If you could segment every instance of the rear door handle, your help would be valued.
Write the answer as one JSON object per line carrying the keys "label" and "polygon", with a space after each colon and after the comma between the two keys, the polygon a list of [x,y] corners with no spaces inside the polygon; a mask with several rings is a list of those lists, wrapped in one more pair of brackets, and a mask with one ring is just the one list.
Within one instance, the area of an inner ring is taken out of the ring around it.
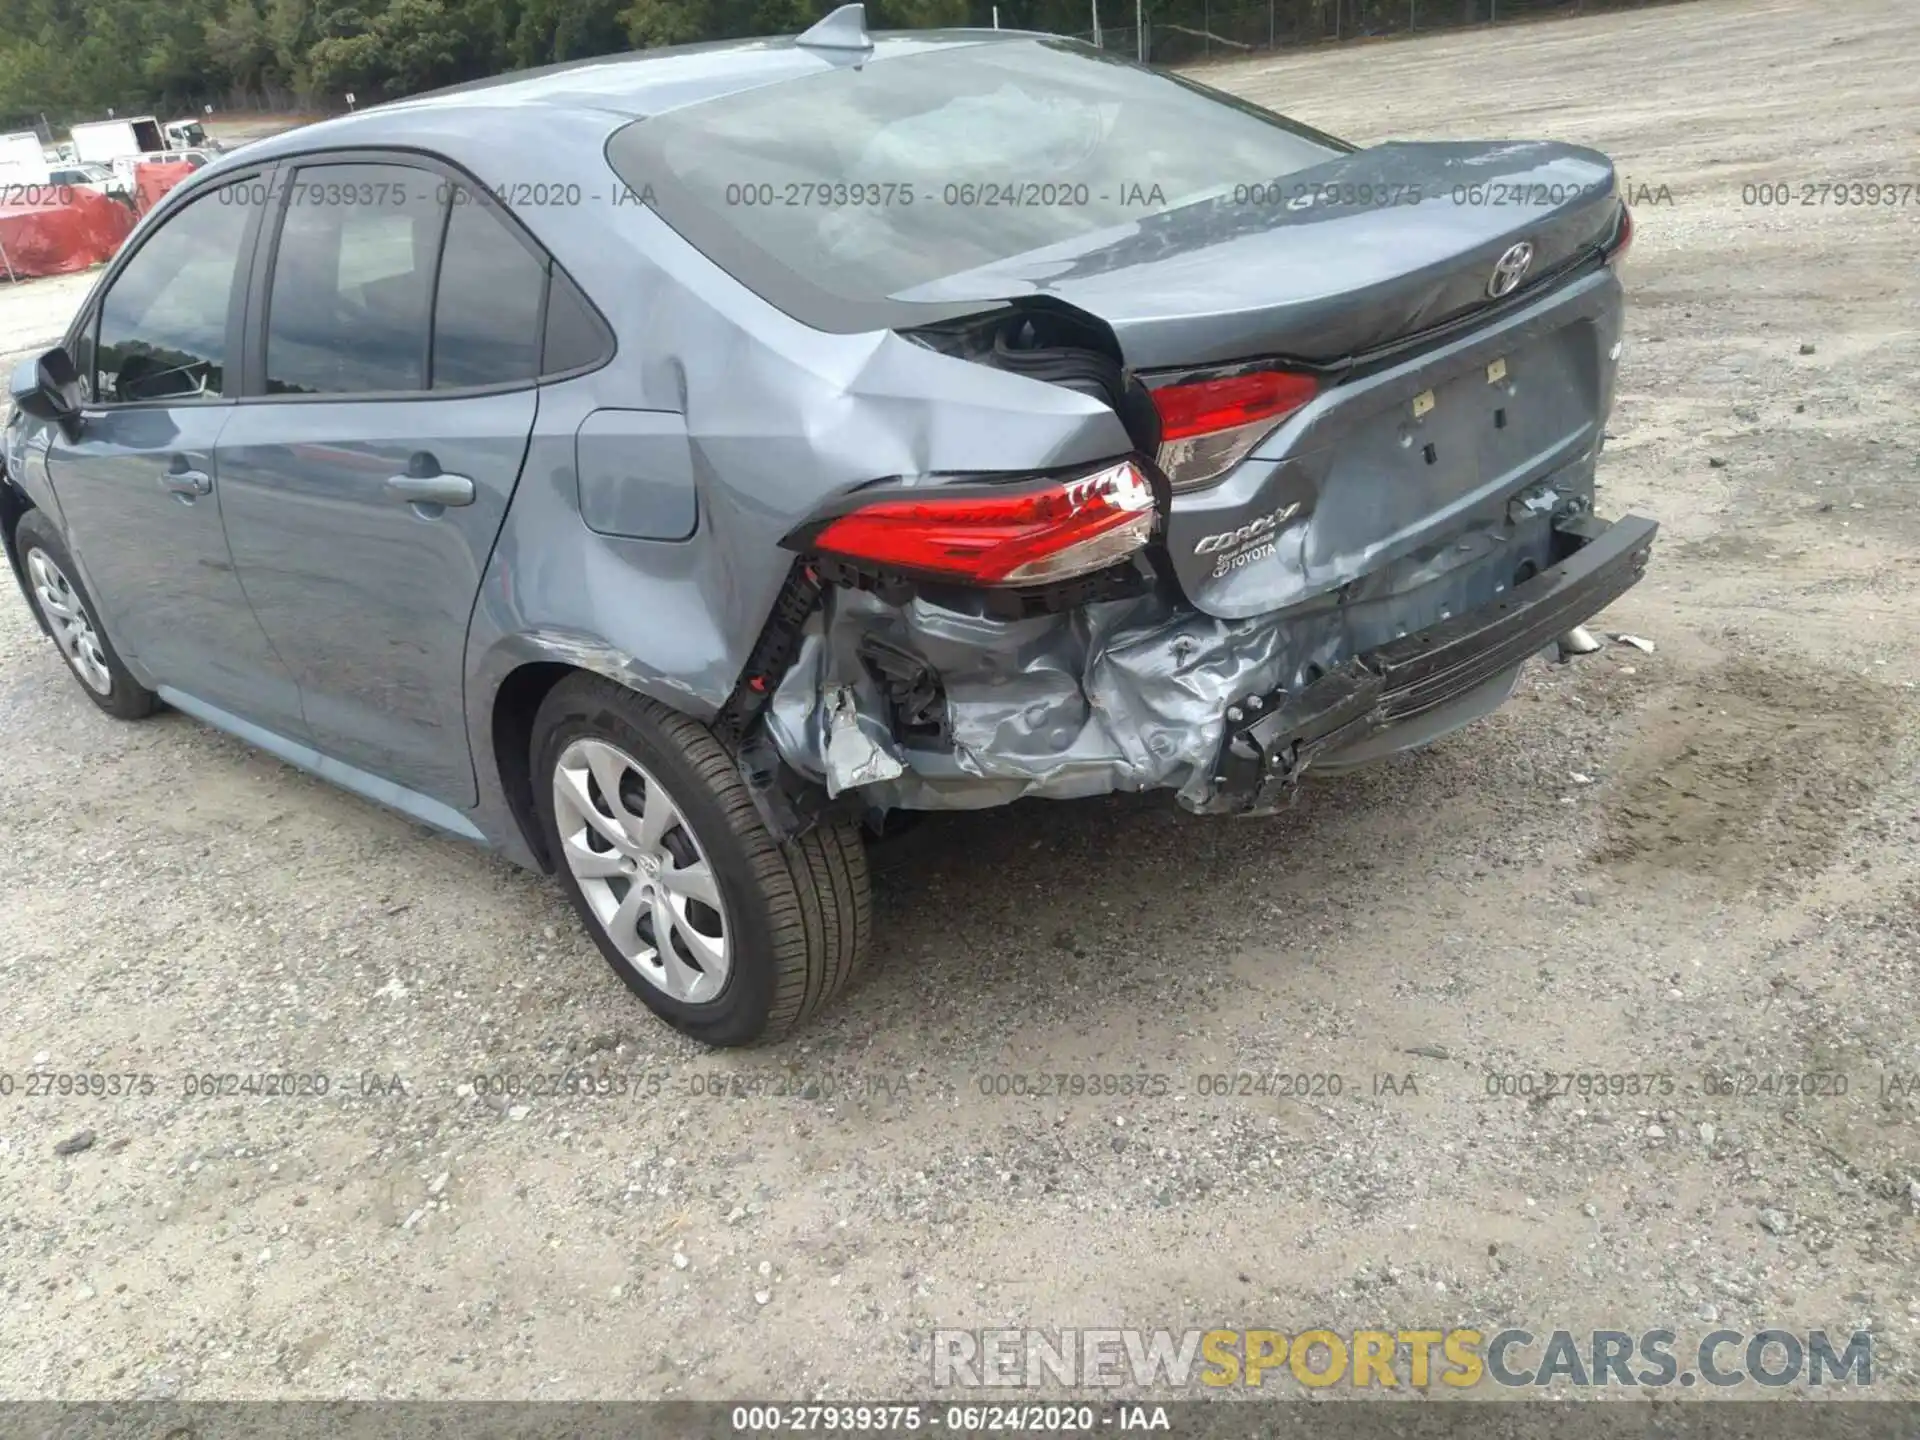
{"label": "rear door handle", "polygon": [[167,491],[184,498],[203,496],[211,493],[213,483],[211,476],[205,472],[186,468],[173,468],[163,473],[159,481]]}
{"label": "rear door handle", "polygon": [[385,486],[387,495],[395,501],[417,505],[464,506],[474,502],[476,491],[474,481],[469,477],[447,473],[427,475],[408,473],[389,477]]}

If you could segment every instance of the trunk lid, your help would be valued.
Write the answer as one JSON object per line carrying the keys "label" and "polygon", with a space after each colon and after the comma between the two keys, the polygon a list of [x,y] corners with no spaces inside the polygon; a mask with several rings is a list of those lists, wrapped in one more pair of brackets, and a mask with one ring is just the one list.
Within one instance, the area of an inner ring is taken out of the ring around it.
{"label": "trunk lid", "polygon": [[1393,142],[1345,155],[1275,181],[1237,185],[1226,194],[918,286],[893,298],[931,304],[1050,296],[1101,319],[1112,329],[1127,365],[1139,369],[1191,366],[1267,356],[1330,364],[1494,305],[1491,283],[1497,261],[1522,240],[1534,247],[1517,291],[1581,258],[1608,239],[1618,208],[1613,165],[1597,151],[1551,142]]}
{"label": "trunk lid", "polygon": [[1528,533],[1544,534],[1550,513],[1590,498],[1604,422],[1612,402],[1623,305],[1619,279],[1611,266],[1597,266],[1538,290],[1519,302],[1335,383],[1274,431],[1218,482],[1173,496],[1166,523],[1166,550],[1183,589],[1199,610],[1223,618],[1239,618],[1340,596],[1351,598],[1437,582],[1452,569],[1509,549],[1513,565],[1530,557],[1512,547]]}

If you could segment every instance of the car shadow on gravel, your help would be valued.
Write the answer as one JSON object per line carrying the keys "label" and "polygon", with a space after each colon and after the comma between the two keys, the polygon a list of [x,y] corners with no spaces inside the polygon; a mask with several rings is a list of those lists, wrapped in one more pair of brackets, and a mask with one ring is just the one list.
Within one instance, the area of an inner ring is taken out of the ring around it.
{"label": "car shadow on gravel", "polygon": [[1506,829],[1490,818],[1461,817],[1455,850],[1422,845],[1418,834],[1492,767],[1522,788],[1530,784],[1526,754],[1503,742],[1504,725],[1488,726],[1368,770],[1308,783],[1292,808],[1264,817],[1207,817],[1185,814],[1166,794],[1127,795],[1080,801],[1028,801],[993,811],[925,815],[870,848],[874,879],[876,974],[850,998],[845,1021],[829,1028],[884,1031],[930,999],[999,1031],[1037,1023],[1082,1029],[1149,1016],[1171,1023],[1202,1020],[1245,989],[1235,972],[1251,946],[1307,965],[1313,958],[1306,917],[1370,909],[1488,840],[1498,845]]}

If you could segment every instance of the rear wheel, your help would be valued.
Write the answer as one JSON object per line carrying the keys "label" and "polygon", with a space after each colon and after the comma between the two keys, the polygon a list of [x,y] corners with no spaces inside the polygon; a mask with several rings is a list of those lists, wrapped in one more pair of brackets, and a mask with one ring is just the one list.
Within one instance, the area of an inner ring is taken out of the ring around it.
{"label": "rear wheel", "polygon": [[77,577],[77,570],[57,532],[39,510],[28,510],[20,519],[15,536],[33,604],[85,694],[101,709],[120,719],[141,719],[158,708],[158,697],[137,682],[124,665],[98,621],[92,602]]}
{"label": "rear wheel", "polygon": [[565,680],[550,693],[536,717],[532,746],[537,804],[547,846],[568,894],[610,966],[657,1014],[690,1037],[721,1047],[777,1038],[811,1015],[853,978],[866,958],[870,917],[866,859],[857,824],[825,825],[783,845],[766,830],[731,756],[704,726],[602,678],[582,675]]}

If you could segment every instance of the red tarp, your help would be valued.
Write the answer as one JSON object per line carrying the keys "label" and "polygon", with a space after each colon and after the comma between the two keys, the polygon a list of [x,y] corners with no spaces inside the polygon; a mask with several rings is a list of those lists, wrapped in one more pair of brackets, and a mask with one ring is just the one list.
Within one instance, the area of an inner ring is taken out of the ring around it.
{"label": "red tarp", "polygon": [[128,206],[95,192],[77,187],[48,186],[45,203],[0,205],[0,246],[6,263],[0,263],[0,276],[19,279],[79,272],[112,258],[132,228],[136,217]]}
{"label": "red tarp", "polygon": [[189,161],[173,162],[138,162],[134,168],[135,203],[138,213],[144,216],[169,191],[194,173],[195,168]]}

